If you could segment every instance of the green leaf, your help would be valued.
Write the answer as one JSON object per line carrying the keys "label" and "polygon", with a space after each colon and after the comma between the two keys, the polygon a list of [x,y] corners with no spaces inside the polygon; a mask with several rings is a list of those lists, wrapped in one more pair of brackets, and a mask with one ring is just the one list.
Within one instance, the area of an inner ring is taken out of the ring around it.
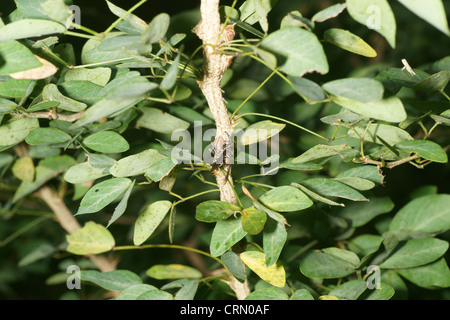
{"label": "green leaf", "polygon": [[413,86],[413,89],[418,91],[433,92],[443,92],[447,85],[450,79],[450,71],[441,71],[441,72],[434,74],[427,78],[417,83]]}
{"label": "green leaf", "polygon": [[155,265],[150,268],[146,271],[146,275],[150,277],[158,280],[175,279],[194,278],[194,279],[202,277],[202,273],[196,269],[191,267],[178,264],[170,264],[168,265]]}
{"label": "green leaf", "polygon": [[320,23],[337,16],[342,12],[344,11],[346,7],[346,3],[338,3],[320,11],[313,16],[311,20],[314,22],[318,22]]}
{"label": "green leaf", "polygon": [[17,41],[8,41],[4,42],[0,42],[0,55],[2,62],[0,66],[0,75],[8,75],[10,74],[28,70],[38,68],[42,66],[42,64],[26,46]]}
{"label": "green leaf", "polygon": [[346,0],[347,5],[347,9],[351,17],[358,22],[366,26],[370,29],[372,29],[384,36],[393,49],[396,45],[396,21],[391,8],[387,0]]}
{"label": "green leaf", "polygon": [[133,241],[134,245],[140,245],[146,241],[149,238],[159,225],[167,214],[172,206],[172,202],[163,200],[161,201],[157,201],[147,206],[145,210],[141,213],[139,215],[136,221],[135,225]]}
{"label": "green leaf", "polygon": [[132,183],[131,179],[125,178],[112,178],[99,183],[93,186],[86,194],[83,198],[78,209],[77,214],[84,214],[98,212],[112,202],[122,194]]}
{"label": "green leaf", "polygon": [[85,162],[76,165],[72,167],[65,173],[64,178],[67,182],[74,184],[78,184],[98,179],[107,175],[104,171],[104,167],[96,168],[90,165],[89,162]]}
{"label": "green leaf", "polygon": [[307,103],[312,104],[322,102],[328,99],[325,93],[321,87],[316,83],[306,78],[300,77],[289,76],[288,78],[292,84],[294,89],[296,93],[300,95]]}
{"label": "green leaf", "polygon": [[241,208],[235,205],[225,202],[214,200],[209,200],[211,201],[206,201],[199,204],[196,209],[196,213],[195,218],[199,221],[210,223],[225,220],[233,214],[241,210]]}
{"label": "green leaf", "polygon": [[316,36],[311,32],[298,28],[285,28],[269,34],[261,43],[262,48],[272,52],[283,58],[277,61],[283,61],[279,66],[281,70],[293,76],[302,77],[305,73],[316,72],[323,74],[328,73],[329,69],[328,63],[322,46]]}
{"label": "green leaf", "polygon": [[119,23],[120,24],[116,27],[120,29],[121,29],[121,25],[127,29],[128,30],[140,35],[147,27],[147,23],[135,15],[131,13],[127,13],[127,11],[115,5],[109,1],[107,1],[108,8],[109,8],[112,13],[118,17],[123,17],[123,24]]}
{"label": "green leaf", "polygon": [[148,292],[152,291],[156,291],[157,294],[160,290],[153,286],[146,284],[138,284],[129,287],[123,290],[115,299],[116,300],[136,300],[142,295]]}
{"label": "green leaf", "polygon": [[337,297],[343,299],[353,300],[357,300],[360,295],[367,289],[367,285],[366,281],[360,280],[353,280],[346,282],[329,292],[328,295],[336,296]]}
{"label": "green leaf", "polygon": [[263,246],[265,257],[265,262],[267,267],[269,267],[277,262],[285,243],[287,239],[287,232],[285,228],[284,224],[271,219],[268,220],[266,224],[263,231]]}
{"label": "green leaf", "polygon": [[184,130],[189,128],[190,124],[187,122],[171,115],[159,109],[148,107],[143,107],[139,109],[142,111],[142,116],[137,120],[137,125],[156,132],[168,134],[172,134],[175,130],[179,129]]}
{"label": "green leaf", "polygon": [[98,85],[88,81],[75,80],[73,81],[69,81],[61,83],[60,87],[62,91],[66,96],[79,102],[85,103],[90,106],[96,103],[105,97],[100,95],[102,87]]}
{"label": "green leaf", "polygon": [[179,68],[180,54],[177,54],[176,58],[173,61],[166,74],[161,82],[160,87],[165,90],[169,90],[173,88],[175,85],[177,81],[178,70]]}
{"label": "green leaf", "polygon": [[161,180],[165,177],[169,175],[173,168],[177,165],[177,161],[175,159],[169,158],[164,158],[150,165],[150,166],[145,173],[145,176],[152,180],[153,181],[157,182]]}
{"label": "green leaf", "polygon": [[267,220],[267,214],[263,211],[252,207],[244,209],[241,213],[242,215],[242,227],[248,234],[253,235],[259,234],[262,231]]}
{"label": "green leaf", "polygon": [[313,147],[291,161],[294,163],[303,163],[311,161],[328,157],[332,157],[337,155],[341,155],[342,153],[351,149],[351,147],[345,144],[341,145],[336,145],[332,146],[319,144]]}
{"label": "green leaf", "polygon": [[1,28],[0,29],[0,42],[34,37],[38,37],[51,34],[60,33],[64,33],[66,30],[65,26],[57,22],[47,20],[35,19],[23,19],[8,24]]}
{"label": "green leaf", "polygon": [[347,220],[351,223],[350,227],[358,227],[362,226],[366,224],[374,218],[378,216],[392,211],[394,207],[394,204],[389,197],[381,197],[379,198],[370,198],[370,201],[366,203],[353,203],[349,204],[346,208],[339,210],[338,216]]}
{"label": "green leaf", "polygon": [[136,77],[132,77],[128,79],[122,79],[122,77],[117,80],[124,80],[126,81],[115,82],[114,80],[102,89],[99,94],[102,95],[106,95],[106,99],[117,100],[136,98],[143,96],[152,90],[158,87],[157,83],[153,83],[143,77],[138,76]]}
{"label": "green leaf", "polygon": [[45,19],[49,19],[49,16],[46,14],[41,4],[48,0],[15,0],[15,2],[17,6],[17,8],[23,16],[28,18]]}
{"label": "green leaf", "polygon": [[55,128],[36,128],[31,131],[25,140],[29,145],[39,145],[54,144],[66,142],[71,140],[71,136],[63,131]]}
{"label": "green leaf", "polygon": [[84,145],[89,148],[95,151],[105,153],[119,153],[127,151],[129,148],[129,144],[122,136],[115,132],[109,131],[100,131],[102,132],[95,133],[87,137],[83,141]]}
{"label": "green leaf", "polygon": [[448,25],[445,8],[443,4],[442,0],[429,0],[425,2],[418,0],[399,0],[403,5],[420,17],[448,36],[450,36],[450,31]]}
{"label": "green leaf", "polygon": [[48,243],[44,242],[42,243],[37,245],[37,247],[29,253],[27,254],[22,258],[21,258],[17,264],[19,267],[23,267],[48,257],[53,254],[56,250],[56,248]]}
{"label": "green leaf", "polygon": [[0,146],[5,146],[14,145],[24,140],[33,129],[39,128],[39,124],[38,119],[28,118],[15,120],[1,126],[0,127],[0,136],[2,137],[0,141]]}
{"label": "green leaf", "polygon": [[390,269],[415,267],[423,265],[434,261],[441,257],[447,250],[449,246],[448,242],[439,239],[431,238],[426,239],[413,239],[407,241],[401,246],[386,260],[380,265],[380,268],[392,268]]}
{"label": "green leaf", "polygon": [[266,34],[267,32],[269,27],[267,17],[268,12],[265,6],[266,3],[267,5],[267,1],[259,0],[249,0],[253,2],[254,10],[254,14],[257,18],[262,29]]}
{"label": "green leaf", "polygon": [[396,232],[403,232],[413,234],[417,232],[422,233],[441,233],[450,229],[450,206],[448,205],[450,202],[450,195],[446,194],[441,194],[437,195],[429,195],[414,199],[397,212],[389,226],[389,231]]}
{"label": "green leaf", "polygon": [[344,79],[336,80],[329,82],[325,83],[322,87],[329,93],[335,96],[340,97],[346,98],[362,102],[368,102],[381,100],[383,98],[384,90],[382,83],[376,80],[368,78],[346,78]]}
{"label": "green leaf", "polygon": [[169,283],[161,287],[161,290],[171,289],[175,288],[179,288],[181,287],[175,295],[173,300],[193,300],[195,296],[199,284],[199,280],[193,279],[179,279],[181,280],[176,280]]}
{"label": "green leaf", "polygon": [[32,80],[20,79],[21,80],[12,79],[2,82],[0,82],[0,96],[1,96],[9,98],[18,98],[18,99],[22,98],[27,95],[27,91],[29,87],[32,82]]}
{"label": "green leaf", "polygon": [[131,286],[135,285],[142,284],[142,280],[139,276],[132,272],[127,270],[116,270],[109,272],[101,272],[94,270],[82,270],[80,275],[82,281],[88,281],[101,287],[107,290],[123,290]]}
{"label": "green leaf", "polygon": [[45,101],[54,101],[59,103],[58,108],[68,111],[74,112],[78,112],[83,110],[87,108],[87,105],[85,104],[69,98],[61,94],[58,88],[55,84],[49,84],[44,87],[42,92],[42,96]]}
{"label": "green leaf", "polygon": [[314,300],[314,297],[310,294],[308,290],[304,289],[300,289],[298,290],[297,290],[291,295],[290,300]]}
{"label": "green leaf", "polygon": [[125,211],[127,207],[128,200],[130,196],[134,186],[135,182],[135,180],[133,180],[132,184],[129,186],[121,200],[114,210],[113,214],[110,219],[107,226],[108,227],[119,218],[120,218]]}
{"label": "green leaf", "polygon": [[391,270],[387,270],[381,274],[381,281],[384,281],[380,283],[380,284],[383,289],[383,284],[385,283],[391,287],[395,290],[395,294],[394,299],[403,300],[407,299],[408,295],[408,288],[404,280],[400,276],[397,271]]}
{"label": "green leaf", "polygon": [[283,186],[272,189],[261,196],[260,200],[264,205],[273,210],[281,212],[290,212],[302,210],[311,207],[313,203],[305,194],[298,189],[294,187],[288,186]]}
{"label": "green leaf", "polygon": [[241,260],[254,272],[263,280],[276,287],[284,287],[286,282],[286,278],[285,271],[283,266],[279,264],[274,264],[269,267],[265,264],[266,258],[265,254],[257,251],[247,251],[240,254]]}
{"label": "green leaf", "polygon": [[413,140],[411,141],[405,141],[395,144],[395,148],[406,151],[417,153],[422,158],[436,162],[443,163],[448,163],[448,158],[446,152],[437,144],[431,141],[427,140]]}
{"label": "green leaf", "polygon": [[383,176],[379,173],[377,168],[376,166],[364,165],[366,166],[361,166],[350,169],[340,173],[336,176],[336,178],[357,177],[371,181],[375,183],[382,184],[383,180]]}
{"label": "green leaf", "polygon": [[156,151],[158,150],[149,149],[140,153],[128,156],[119,160],[111,167],[110,172],[113,176],[118,177],[124,177],[135,176],[139,175],[144,174],[149,167],[153,164],[162,159],[167,158]]}
{"label": "green leaf", "polygon": [[369,201],[364,196],[352,188],[344,184],[337,181],[325,178],[313,178],[302,181],[301,185],[302,185],[321,195],[329,197],[337,197],[347,199],[354,201]]}
{"label": "green leaf", "polygon": [[300,271],[306,276],[310,278],[321,278],[326,279],[341,278],[347,276],[351,274],[355,271],[355,267],[353,264],[334,255],[321,252],[311,251],[301,260],[300,265]]}
{"label": "green leaf", "polygon": [[325,31],[324,36],[324,40],[340,48],[353,53],[367,57],[372,58],[377,56],[377,52],[368,44],[364,40],[347,30],[340,29],[336,28],[332,28]]}
{"label": "green leaf", "polygon": [[230,248],[235,244],[245,237],[247,233],[243,230],[241,220],[243,218],[240,217],[236,218],[229,218],[229,219],[217,222],[215,226],[213,231],[212,236],[210,243],[210,251],[212,256],[216,257],[220,256],[226,252]]}
{"label": "green leaf", "polygon": [[[261,13],[256,12],[255,3],[253,0],[243,2],[239,9],[240,15],[240,20],[247,23],[247,24],[252,25],[259,21],[260,21]],[[266,16],[270,12],[272,7],[276,4],[277,0],[258,0],[258,11],[264,10]]]}
{"label": "green leaf", "polygon": [[259,289],[252,292],[243,300],[288,300],[289,298],[287,294],[282,290],[274,287],[269,287],[267,288]]}
{"label": "green leaf", "polygon": [[380,137],[390,145],[394,145],[400,142],[411,140],[413,140],[410,134],[406,131],[395,126],[388,125],[384,124],[369,124],[366,131],[366,127],[355,127],[348,131],[349,136],[356,138],[363,137],[364,141],[376,143],[382,145],[384,144],[377,138]]}
{"label": "green leaf", "polygon": [[323,122],[331,125],[338,126],[342,123],[346,123],[353,124],[358,122],[365,118],[364,117],[355,113],[348,111],[346,111],[341,113],[324,117],[320,119]]}
{"label": "green leaf", "polygon": [[162,39],[166,34],[169,27],[170,21],[170,16],[166,13],[160,13],[152,19],[145,31],[142,33],[141,40],[144,44],[150,44],[155,43]]}
{"label": "green leaf", "polygon": [[306,194],[311,198],[314,200],[325,203],[332,206],[340,206],[344,207],[345,205],[342,203],[338,203],[331,200],[320,195],[297,183],[291,183],[292,186],[297,188],[304,192]]}
{"label": "green leaf", "polygon": [[148,291],[147,291],[138,296],[136,300],[173,300],[173,296],[169,293],[165,291],[159,290],[150,290]]}
{"label": "green leaf", "polygon": [[360,260],[358,256],[354,253],[350,251],[342,249],[335,247],[331,247],[323,249],[322,248],[322,252],[333,255],[341,259],[350,263],[357,269],[360,265]]}
{"label": "green leaf", "polygon": [[378,289],[369,290],[365,291],[363,296],[364,300],[388,300],[392,298],[395,293],[395,292],[394,288],[385,283],[381,282],[380,284],[380,288]]}
{"label": "green leaf", "polygon": [[244,283],[246,278],[246,276],[243,264],[239,257],[235,252],[231,251],[226,251],[221,257],[222,262],[223,262],[228,270],[239,282]]}
{"label": "green leaf", "polygon": [[17,104],[11,101],[6,99],[0,98],[0,115],[12,112],[13,110],[17,108]]}
{"label": "green leaf", "polygon": [[253,201],[253,205],[258,209],[264,211],[269,217],[282,224],[286,226],[287,222],[283,215],[280,214],[280,213],[273,211],[260,203],[256,201]]}
{"label": "green leaf", "polygon": [[57,21],[65,25],[68,24],[68,20],[72,17],[72,13],[69,11],[67,6],[66,5],[64,0],[48,0],[42,3],[41,2],[41,6],[44,11],[49,17],[52,21]]}
{"label": "green leaf", "polygon": [[128,98],[120,99],[102,99],[86,110],[79,120],[75,122],[72,126],[72,128],[77,128],[89,124],[98,120],[116,113],[122,112],[130,108],[145,98],[141,96],[139,97]]}
{"label": "green leaf", "polygon": [[406,69],[394,68],[390,68],[380,73],[377,77],[377,80],[381,81],[386,89],[390,91],[395,94],[403,87],[408,87],[408,88],[412,87],[416,84],[429,77],[429,74],[417,69],[413,69],[416,74],[412,76]]}
{"label": "green leaf", "polygon": [[296,10],[289,12],[282,20],[280,25],[280,29],[291,28],[293,27],[298,28],[303,28],[309,31],[313,30],[315,26],[314,22],[308,19],[303,17],[300,11]]}
{"label": "green leaf", "polygon": [[116,160],[108,156],[101,154],[97,154],[91,153],[87,155],[89,164],[93,167],[96,168],[110,168],[116,161]]}
{"label": "green leaf", "polygon": [[364,102],[359,101],[339,96],[333,96],[333,102],[351,111],[362,115],[366,117],[384,121],[398,123],[404,121],[407,117],[402,101],[398,98],[394,96],[386,99],[376,101]]}
{"label": "green leaf", "polygon": [[112,70],[109,68],[101,67],[97,67],[99,68],[94,68],[90,69],[86,68],[72,69],[67,71],[64,76],[65,81],[87,81],[91,82],[100,86],[105,86],[108,82],[111,76]]}
{"label": "green leaf", "polygon": [[96,222],[88,221],[84,226],[84,227],[70,235],[67,235],[66,237],[68,244],[67,251],[74,254],[81,255],[93,254],[97,254],[109,251],[115,246],[115,241],[113,237],[109,231],[103,226],[95,223]]}
{"label": "green leaf", "polygon": [[412,268],[400,269],[397,272],[404,278],[420,287],[428,289],[433,289],[446,288],[450,287],[450,271],[448,265],[443,257],[435,262],[425,265],[417,267]]}
{"label": "green leaf", "polygon": [[369,180],[364,179],[356,177],[344,177],[342,178],[336,178],[332,179],[335,180],[345,184],[357,190],[364,191],[369,190],[375,187],[375,183]]}

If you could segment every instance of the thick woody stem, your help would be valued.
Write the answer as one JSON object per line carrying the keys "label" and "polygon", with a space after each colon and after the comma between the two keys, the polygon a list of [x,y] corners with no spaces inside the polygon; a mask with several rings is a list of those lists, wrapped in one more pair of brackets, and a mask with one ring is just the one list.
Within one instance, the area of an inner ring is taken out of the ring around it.
{"label": "thick woody stem", "polygon": [[[74,217],[63,201],[59,194],[48,186],[44,186],[38,191],[38,195],[52,210],[55,214],[58,221],[64,230],[71,234],[80,229],[81,227],[77,220]],[[100,271],[105,272],[114,271],[116,268],[115,264],[110,261],[102,256],[89,255],[90,260],[98,267]]]}
{"label": "thick woody stem", "polygon": [[[219,7],[219,0],[202,0],[201,5],[201,11],[202,19],[197,27],[196,32],[199,37],[204,43],[203,54],[204,58],[203,65],[203,78],[197,81],[199,86],[207,101],[216,123],[217,136],[222,138],[223,146],[218,146],[223,149],[230,138],[233,127],[230,121],[220,85],[222,77],[229,65],[228,61],[230,57],[224,54],[217,53],[216,49],[221,44],[227,40],[222,33],[223,27],[220,22]],[[220,190],[220,195],[221,201],[236,204],[237,200],[232,187],[232,181],[231,174],[228,174],[228,180],[226,172],[230,172],[231,168],[226,163],[223,167],[224,170],[216,169],[214,173]]]}
{"label": "thick woody stem", "polygon": [[[219,8],[219,4],[220,0],[201,0],[201,13],[202,19],[197,27],[196,32],[199,37],[203,42],[203,78],[197,81],[200,88],[206,99],[215,120],[216,125],[216,140],[224,144],[218,147],[224,150],[229,143],[229,140],[232,135],[233,125],[229,117],[220,83],[223,75],[229,65],[230,56],[218,53],[218,46],[229,40],[226,34],[222,34],[223,27],[220,21]],[[222,168],[216,168],[214,173],[220,190],[220,200],[228,203],[237,204],[237,199],[233,189],[231,172],[231,166],[225,162]],[[242,300],[251,293],[246,280],[243,284],[238,281],[230,274],[228,283],[231,289],[235,292],[238,299]]]}

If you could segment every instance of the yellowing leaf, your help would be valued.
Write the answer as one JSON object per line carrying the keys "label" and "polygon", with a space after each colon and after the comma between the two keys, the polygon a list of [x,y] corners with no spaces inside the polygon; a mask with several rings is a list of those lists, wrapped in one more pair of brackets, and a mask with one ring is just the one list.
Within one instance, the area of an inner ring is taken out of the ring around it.
{"label": "yellowing leaf", "polygon": [[28,156],[26,156],[21,158],[17,159],[12,168],[12,173],[13,173],[15,177],[22,181],[28,181],[30,182],[34,180],[35,169],[32,158]]}
{"label": "yellowing leaf", "polygon": [[84,227],[70,235],[65,236],[69,244],[66,250],[71,253],[80,255],[93,254],[97,254],[109,251],[115,246],[115,241],[113,237],[109,231],[103,226],[90,221],[85,224]]}
{"label": "yellowing leaf", "polygon": [[279,287],[284,287],[286,280],[285,271],[283,266],[277,263],[267,267],[265,261],[265,254],[257,251],[249,251],[241,253],[240,257],[243,262],[263,280],[269,283],[274,286]]}
{"label": "yellowing leaf", "polygon": [[42,64],[42,66],[40,67],[11,74],[9,76],[15,79],[19,79],[38,80],[47,78],[55,74],[58,70],[58,68],[48,61],[36,55],[34,55]]}

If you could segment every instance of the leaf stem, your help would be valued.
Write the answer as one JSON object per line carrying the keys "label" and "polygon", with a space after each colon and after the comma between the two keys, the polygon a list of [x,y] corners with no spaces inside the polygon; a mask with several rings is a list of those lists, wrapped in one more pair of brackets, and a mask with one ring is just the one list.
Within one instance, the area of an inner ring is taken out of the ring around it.
{"label": "leaf stem", "polygon": [[150,245],[132,246],[117,246],[112,249],[113,251],[132,250],[142,249],[163,248],[177,249],[191,251],[208,257],[218,262],[228,271],[225,264],[218,258],[213,256],[210,254],[201,250],[185,246],[178,245],[160,244],[148,244]]}

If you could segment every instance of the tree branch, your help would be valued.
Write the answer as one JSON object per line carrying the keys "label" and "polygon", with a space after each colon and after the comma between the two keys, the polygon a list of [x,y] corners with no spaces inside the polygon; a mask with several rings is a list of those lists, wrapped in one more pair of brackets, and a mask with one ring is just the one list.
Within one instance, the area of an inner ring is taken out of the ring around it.
{"label": "tree branch", "polygon": [[[63,200],[58,193],[49,187],[44,185],[37,193],[40,198],[50,207],[55,214],[61,226],[65,230],[70,234],[74,233],[81,228],[80,224],[79,224],[65,204]],[[113,271],[117,268],[115,264],[103,256],[88,255],[92,262],[97,266],[100,271],[105,272]]]}
{"label": "tree branch", "polygon": [[[232,29],[228,32],[223,32],[226,28],[220,23],[219,5],[220,0],[201,0],[201,7],[200,7],[202,19],[199,23],[196,29],[196,33],[203,42],[203,77],[197,81],[200,88],[207,101],[209,107],[213,115],[216,125],[216,140],[223,145],[216,146],[216,151],[223,152],[232,141],[229,141],[232,136],[233,124],[230,120],[220,84],[223,74],[229,68],[230,55],[217,53],[219,46],[231,40],[234,35],[234,30]],[[225,157],[225,164],[221,167],[213,169],[220,192],[220,200],[228,203],[237,204],[237,199],[233,187],[233,180],[231,174],[231,167],[227,162],[227,158]],[[229,286],[236,294],[239,300],[244,299],[250,292],[247,281],[243,284],[230,275]]]}

